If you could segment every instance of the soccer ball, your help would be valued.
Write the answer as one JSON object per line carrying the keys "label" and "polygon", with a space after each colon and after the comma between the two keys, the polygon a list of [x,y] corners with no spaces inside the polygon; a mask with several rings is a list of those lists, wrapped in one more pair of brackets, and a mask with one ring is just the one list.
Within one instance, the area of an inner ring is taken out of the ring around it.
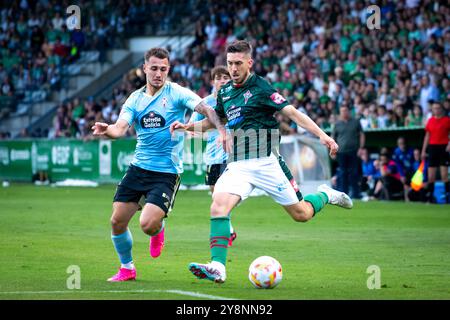
{"label": "soccer ball", "polygon": [[282,268],[280,263],[275,259],[269,256],[260,256],[252,262],[249,268],[249,279],[252,284],[257,288],[269,289],[273,288],[279,284],[282,279]]}

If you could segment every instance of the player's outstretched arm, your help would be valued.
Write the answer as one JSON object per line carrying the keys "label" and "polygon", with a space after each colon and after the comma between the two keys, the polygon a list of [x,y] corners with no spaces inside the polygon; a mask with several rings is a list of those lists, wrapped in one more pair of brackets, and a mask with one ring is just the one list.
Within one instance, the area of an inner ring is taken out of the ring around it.
{"label": "player's outstretched arm", "polygon": [[330,150],[330,156],[335,157],[338,150],[338,146],[336,142],[323,131],[310,117],[303,113],[299,111],[292,105],[288,105],[281,110],[281,113],[286,116],[293,121],[299,126],[305,129],[315,135],[320,139],[321,143],[328,147]]}
{"label": "player's outstretched arm", "polygon": [[214,127],[221,133],[226,133],[226,130],[223,124],[217,114],[215,110],[204,102],[202,101],[195,107],[194,111],[199,113],[205,116]]}
{"label": "player's outstretched arm", "polygon": [[191,132],[204,132],[210,129],[214,128],[214,126],[208,118],[202,120],[194,122],[190,122],[186,124],[184,124],[178,121],[175,121],[171,124],[170,129],[171,135],[176,130],[183,130]]}
{"label": "player's outstretched arm", "polygon": [[94,137],[95,136],[106,136],[113,139],[121,137],[125,135],[129,127],[128,122],[122,119],[119,119],[115,124],[109,125],[105,123],[100,122],[96,122],[92,128]]}
{"label": "player's outstretched arm", "polygon": [[216,111],[208,105],[202,101],[196,106],[194,110],[199,113],[204,115],[217,129],[219,133],[219,137],[217,142],[219,146],[221,144],[226,153],[231,153],[233,143],[230,135],[225,128],[224,123],[227,121],[224,119],[220,119]]}

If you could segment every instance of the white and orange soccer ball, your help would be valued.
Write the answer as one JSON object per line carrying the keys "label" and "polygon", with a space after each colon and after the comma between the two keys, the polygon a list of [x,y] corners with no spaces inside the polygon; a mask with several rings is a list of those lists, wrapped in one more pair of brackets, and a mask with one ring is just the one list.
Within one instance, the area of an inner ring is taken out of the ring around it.
{"label": "white and orange soccer ball", "polygon": [[257,288],[270,289],[275,287],[281,282],[282,278],[282,269],[281,265],[277,260],[272,257],[268,256],[260,256],[252,262],[249,268],[249,279],[252,284]]}

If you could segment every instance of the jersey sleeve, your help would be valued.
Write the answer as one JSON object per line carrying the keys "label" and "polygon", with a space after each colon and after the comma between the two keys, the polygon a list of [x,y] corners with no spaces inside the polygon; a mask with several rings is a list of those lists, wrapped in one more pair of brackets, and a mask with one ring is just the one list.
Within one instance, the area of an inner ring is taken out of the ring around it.
{"label": "jersey sleeve", "polygon": [[215,108],[214,108],[219,118],[224,119],[222,118],[226,118],[226,116],[223,105],[222,94],[221,95],[222,90],[219,90],[218,94],[217,95],[217,102]]}
{"label": "jersey sleeve", "polygon": [[202,100],[199,96],[189,89],[179,86],[178,87],[177,86],[179,106],[186,108],[187,108],[193,111],[194,109]]}
{"label": "jersey sleeve", "polygon": [[135,95],[133,94],[128,97],[123,106],[121,110],[119,115],[118,120],[122,119],[126,121],[129,125],[131,127],[135,119],[135,110],[134,106],[135,102]]}
{"label": "jersey sleeve", "polygon": [[261,103],[267,107],[275,109],[275,111],[279,111],[289,104],[289,102],[279,93],[269,84],[268,83],[264,85],[263,84],[262,91]]}
{"label": "jersey sleeve", "polygon": [[190,118],[189,123],[192,123],[200,121],[204,119],[205,117],[201,114],[197,112],[193,112],[192,116]]}

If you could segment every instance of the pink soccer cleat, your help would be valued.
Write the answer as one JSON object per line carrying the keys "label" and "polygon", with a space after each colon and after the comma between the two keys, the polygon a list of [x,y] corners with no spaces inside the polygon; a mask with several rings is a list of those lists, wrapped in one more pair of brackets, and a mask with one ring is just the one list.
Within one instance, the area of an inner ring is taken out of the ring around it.
{"label": "pink soccer cleat", "polygon": [[163,228],[157,235],[153,236],[150,237],[150,242],[149,249],[151,257],[155,258],[159,257],[161,253],[164,246],[164,234],[165,228]]}
{"label": "pink soccer cleat", "polygon": [[117,274],[107,280],[107,281],[112,282],[120,282],[124,281],[135,280],[136,278],[136,271],[137,270],[133,269],[120,268]]}

